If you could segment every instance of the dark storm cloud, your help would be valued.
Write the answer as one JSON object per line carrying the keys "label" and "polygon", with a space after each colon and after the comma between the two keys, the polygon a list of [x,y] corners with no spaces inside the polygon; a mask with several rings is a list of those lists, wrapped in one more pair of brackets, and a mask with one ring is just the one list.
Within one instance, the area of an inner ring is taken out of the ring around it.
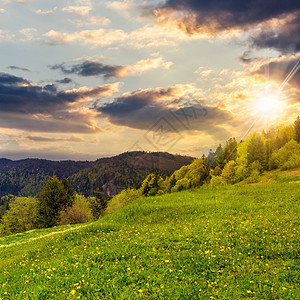
{"label": "dark storm cloud", "polygon": [[29,72],[31,72],[29,69],[16,66],[9,66],[6,68],[13,70],[19,70]]}
{"label": "dark storm cloud", "polygon": [[49,84],[45,86],[34,85],[26,79],[8,74],[4,73],[0,73],[0,127],[7,128],[15,128],[25,130],[40,132],[63,132],[86,133],[94,133],[102,130],[93,125],[93,120],[89,118],[88,112],[84,112],[80,109],[82,100],[86,102],[86,98],[93,97],[109,96],[116,92],[116,85],[109,84],[92,88],[84,88],[68,91],[58,91],[56,84]]}
{"label": "dark storm cloud", "polygon": [[[176,21],[177,27],[189,35],[200,34],[216,35],[220,32],[238,29],[246,31],[259,25],[260,29],[259,33],[249,39],[251,46],[257,48],[273,48],[283,53],[300,52],[300,0],[289,0],[283,1],[275,0],[250,0],[246,1],[236,0],[209,0],[168,0],[155,8],[147,9],[153,12],[159,22],[164,23],[170,19]],[[275,20],[281,20],[277,23],[274,23]]]}
{"label": "dark storm cloud", "polygon": [[0,73],[0,85],[15,85],[24,84],[28,84],[31,83],[27,80],[20,77],[19,77],[9,74],[1,72]]}
{"label": "dark storm cloud", "polygon": [[256,48],[272,48],[281,52],[282,53],[291,53],[300,52],[300,12],[294,14],[292,18],[287,20],[285,23],[280,26],[273,28],[266,28],[262,30],[259,34],[252,36],[249,40],[252,46]]}
{"label": "dark storm cloud", "polygon": [[72,65],[73,66],[67,67],[64,63],[51,66],[52,71],[53,70],[59,70],[65,74],[77,74],[77,75],[86,77],[93,76],[102,76],[105,78],[117,77],[117,78],[121,77],[122,72],[127,67],[115,65],[106,65],[96,61],[91,61],[87,60],[80,63]]}
{"label": "dark storm cloud", "polygon": [[56,83],[63,84],[68,84],[72,82],[72,79],[70,78],[65,77],[64,79],[60,80],[56,80]]}
{"label": "dark storm cloud", "polygon": [[285,14],[294,13],[295,11],[300,9],[300,1],[296,0],[279,1],[277,0],[250,0],[246,1],[236,0],[209,0],[167,0],[166,2],[158,7],[158,12],[165,13],[172,12],[184,12],[188,14],[192,14],[196,17],[192,20],[188,18],[183,18],[183,23],[186,23],[186,31],[192,33],[197,31],[204,27],[215,29],[217,31],[221,31],[233,28],[245,28]]}
{"label": "dark storm cloud", "polygon": [[46,85],[44,87],[30,84],[28,80],[5,73],[0,73],[0,112],[6,112],[30,114],[37,113],[55,113],[61,109],[65,109],[67,105],[74,103],[82,98],[96,96],[109,90],[109,85],[97,87],[92,89],[84,90],[78,90],[71,92],[58,91],[56,85],[52,84]]}
{"label": "dark storm cloud", "polygon": [[[222,110],[216,107],[205,107],[195,101],[192,103],[176,96],[176,92],[170,89],[141,90],[116,98],[114,102],[110,103],[98,108],[101,113],[108,118],[110,122],[116,125],[125,126],[137,129],[148,130],[155,127],[155,124],[161,119],[167,120],[170,126],[169,130],[176,132],[180,131],[189,130],[197,131],[224,138],[224,136],[230,135],[227,130],[219,126],[223,124],[230,124],[234,117],[230,112]],[[178,105],[181,101],[185,105]],[[167,101],[164,97],[170,96]]]}

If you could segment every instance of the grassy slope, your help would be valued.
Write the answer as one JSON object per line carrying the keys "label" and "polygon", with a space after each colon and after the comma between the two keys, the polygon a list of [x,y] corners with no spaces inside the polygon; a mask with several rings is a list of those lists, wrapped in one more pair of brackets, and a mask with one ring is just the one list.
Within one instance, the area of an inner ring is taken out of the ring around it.
{"label": "grassy slope", "polygon": [[[263,179],[261,184],[240,186],[211,187],[139,200],[119,211],[85,227],[34,240],[30,239],[59,229],[32,232],[0,240],[0,255],[0,299],[79,299],[156,299],[160,298],[175,299],[299,299],[300,292],[299,283],[299,220],[300,178],[299,173],[278,175],[274,173]],[[272,182],[267,185],[262,182]],[[59,230],[69,229],[65,227]]]}

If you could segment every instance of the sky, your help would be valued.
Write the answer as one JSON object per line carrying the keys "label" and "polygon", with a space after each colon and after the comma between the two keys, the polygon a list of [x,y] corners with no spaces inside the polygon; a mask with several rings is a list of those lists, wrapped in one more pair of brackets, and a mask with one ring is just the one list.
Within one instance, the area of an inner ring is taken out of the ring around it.
{"label": "sky", "polygon": [[116,155],[128,151],[162,151],[200,157],[232,137],[242,140],[250,133],[293,122],[300,113],[300,0],[250,0],[246,1],[234,0],[178,0],[156,1],[128,0],[123,1],[81,0],[74,1],[58,0],[0,0],[0,156],[11,159],[40,158],[58,160],[94,160],[98,158]]}

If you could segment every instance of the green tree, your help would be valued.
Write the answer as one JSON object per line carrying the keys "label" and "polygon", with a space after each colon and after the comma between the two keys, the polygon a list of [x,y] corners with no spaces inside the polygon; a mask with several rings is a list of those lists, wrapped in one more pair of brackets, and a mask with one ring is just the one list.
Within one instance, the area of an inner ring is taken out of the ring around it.
{"label": "green tree", "polygon": [[225,165],[225,166],[222,172],[222,174],[221,176],[225,179],[227,183],[232,184],[234,184],[236,179],[236,162],[232,160]]}
{"label": "green tree", "polygon": [[264,141],[261,135],[257,133],[253,133],[249,138],[250,138],[249,143],[247,149],[247,153],[248,165],[249,165],[255,161],[258,161],[261,165],[261,166],[265,168],[266,167],[267,151],[265,146]]}
{"label": "green tree", "polygon": [[217,165],[221,165],[221,167],[223,166],[224,158],[224,153],[223,148],[221,144],[220,143],[216,150],[215,155],[216,163]]}
{"label": "green tree", "polygon": [[0,228],[1,235],[6,235],[14,233],[27,231],[36,228],[37,224],[38,208],[38,202],[36,198],[30,197],[17,197],[10,203],[10,207],[3,217]]}
{"label": "green tree", "polygon": [[40,193],[38,202],[39,206],[38,210],[39,214],[39,222],[41,227],[52,227],[56,225],[59,217],[60,212],[68,207],[72,206],[74,202],[74,193],[68,184],[66,179],[63,179],[61,183],[58,178],[54,175],[47,183],[44,188]]}
{"label": "green tree", "polygon": [[153,196],[157,194],[160,190],[163,190],[163,180],[160,175],[151,173],[153,174],[149,174],[145,180],[143,181],[141,189],[143,195],[147,197],[148,196]]}
{"label": "green tree", "polygon": [[189,167],[189,169],[185,176],[189,181],[191,187],[198,187],[204,184],[207,180],[209,176],[210,170],[210,168],[206,165],[202,159],[196,159]]}
{"label": "green tree", "polygon": [[223,149],[224,157],[225,162],[230,162],[228,161],[234,160],[236,159],[237,145],[238,145],[236,140],[233,136],[233,138],[231,138],[227,141]]}
{"label": "green tree", "polygon": [[298,115],[297,118],[295,122],[294,123],[295,135],[295,139],[299,144],[300,142],[300,118]]}
{"label": "green tree", "polygon": [[220,166],[219,165],[217,166],[213,169],[210,170],[210,175],[213,176],[220,176],[222,172],[222,170]]}
{"label": "green tree", "polygon": [[175,186],[177,181],[176,182],[176,178],[174,174],[171,176],[171,178],[169,184],[169,189],[171,192],[171,189]]}
{"label": "green tree", "polygon": [[90,197],[89,200],[92,213],[93,217],[97,220],[103,213],[107,207],[108,203],[108,200],[100,190],[101,189],[97,188],[94,194],[94,197]]}
{"label": "green tree", "polygon": [[149,184],[152,179],[152,178],[154,174],[150,173],[152,174],[149,174],[143,182],[141,187],[142,195],[147,196],[149,192],[151,189],[150,185]]}
{"label": "green tree", "polygon": [[278,153],[273,153],[271,159],[271,166],[273,169],[278,168],[285,169],[289,169],[296,168],[300,167],[300,144],[298,143],[294,140],[290,140],[287,144],[278,151]]}

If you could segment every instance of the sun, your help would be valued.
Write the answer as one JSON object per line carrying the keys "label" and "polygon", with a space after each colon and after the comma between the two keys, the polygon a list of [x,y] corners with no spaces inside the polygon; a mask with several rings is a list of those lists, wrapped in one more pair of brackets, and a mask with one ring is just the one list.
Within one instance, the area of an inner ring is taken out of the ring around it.
{"label": "sun", "polygon": [[274,117],[278,115],[282,109],[282,102],[280,99],[279,94],[273,93],[268,93],[258,98],[254,101],[254,109],[255,113],[256,113],[263,117],[267,117],[272,116]]}

